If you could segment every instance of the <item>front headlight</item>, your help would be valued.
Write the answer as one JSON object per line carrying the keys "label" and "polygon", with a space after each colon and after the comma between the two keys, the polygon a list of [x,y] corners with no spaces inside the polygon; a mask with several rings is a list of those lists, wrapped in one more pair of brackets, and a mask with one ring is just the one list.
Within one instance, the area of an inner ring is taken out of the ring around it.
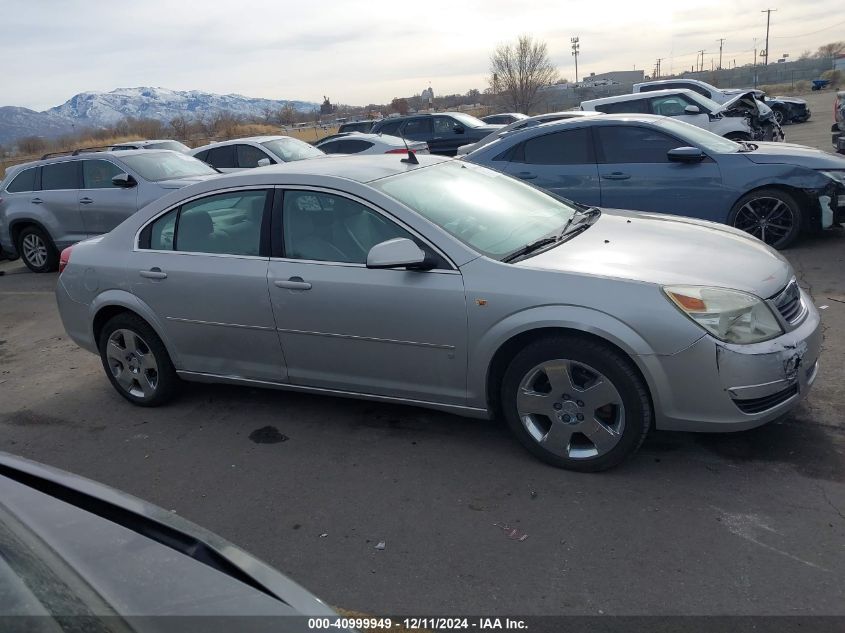
{"label": "front headlight", "polygon": [[820,171],[820,173],[826,176],[841,185],[845,185],[845,170],[830,170],[828,171]]}
{"label": "front headlight", "polygon": [[726,342],[740,344],[754,343],[770,339],[780,335],[783,331],[768,305],[758,297],[741,291],[720,288],[693,286],[669,286],[662,288],[669,299],[685,314],[715,337]]}

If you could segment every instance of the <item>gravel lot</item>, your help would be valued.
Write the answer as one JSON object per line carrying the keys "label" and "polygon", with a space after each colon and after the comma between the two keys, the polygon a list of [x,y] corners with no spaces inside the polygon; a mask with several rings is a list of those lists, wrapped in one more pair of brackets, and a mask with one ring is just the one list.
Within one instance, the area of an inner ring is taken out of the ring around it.
{"label": "gravel lot", "polygon": [[[257,554],[339,608],[376,614],[785,614],[845,614],[845,345],[841,333],[845,327],[845,234],[838,230],[801,243],[786,253],[822,310],[826,335],[820,375],[811,396],[787,419],[750,432],[720,435],[653,433],[638,456],[616,471],[585,476],[544,466],[519,447],[502,425],[411,408],[280,392],[216,386],[189,386],[178,403],[156,410],[134,408],[112,391],[97,358],[79,349],[64,336],[52,294],[56,275],[32,275],[17,261],[0,265],[0,448],[99,480],[184,515]],[[831,92],[810,94],[813,120],[786,128],[787,140],[829,149]],[[528,534],[526,541],[510,541],[496,523],[517,527]]]}

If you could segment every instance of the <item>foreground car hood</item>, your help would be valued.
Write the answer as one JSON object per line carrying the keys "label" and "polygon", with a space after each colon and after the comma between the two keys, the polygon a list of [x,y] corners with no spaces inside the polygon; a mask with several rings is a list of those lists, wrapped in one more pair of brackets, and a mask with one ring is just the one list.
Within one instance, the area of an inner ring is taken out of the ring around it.
{"label": "foreground car hood", "polygon": [[762,242],[738,230],[719,224],[675,216],[604,209],[601,215],[591,228],[567,242],[533,257],[520,261],[517,265],[532,268],[538,268],[633,280],[662,285],[673,284],[704,285],[742,290],[767,299],[787,285],[793,271],[785,259]]}
{"label": "foreground car hood", "polygon": [[156,183],[156,184],[165,189],[178,189],[219,176],[221,174],[213,174],[209,175],[197,176],[192,177],[160,181]]}
{"label": "foreground car hood", "polygon": [[755,142],[756,150],[742,154],[756,164],[793,164],[810,169],[835,169],[840,170],[845,169],[845,158],[816,149],[800,145],[780,142]]}

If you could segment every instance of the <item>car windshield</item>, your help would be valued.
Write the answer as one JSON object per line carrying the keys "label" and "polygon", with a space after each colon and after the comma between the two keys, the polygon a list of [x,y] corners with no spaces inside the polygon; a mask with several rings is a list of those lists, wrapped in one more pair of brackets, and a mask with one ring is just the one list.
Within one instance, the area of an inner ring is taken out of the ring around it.
{"label": "car windshield", "polygon": [[146,149],[164,149],[176,151],[185,153],[191,150],[190,148],[183,144],[177,141],[164,141],[162,142],[147,144]]}
{"label": "car windshield", "polygon": [[693,100],[708,111],[710,113],[714,113],[721,109],[722,106],[716,102],[700,94],[693,91],[690,91],[684,95]]}
{"label": "car windshield", "polygon": [[142,154],[135,154],[131,156],[121,156],[121,160],[146,180],[154,182],[214,174],[219,173],[211,167],[191,156],[185,154],[166,151],[150,151]]}
{"label": "car windshield", "polygon": [[488,125],[479,119],[473,116],[463,113],[456,113],[450,112],[449,115],[456,120],[466,127],[471,128]]}
{"label": "car windshield", "polygon": [[307,143],[291,137],[285,137],[264,142],[260,144],[265,147],[280,159],[285,162],[297,161],[325,155],[323,152]]}
{"label": "car windshield", "polygon": [[655,124],[662,127],[669,133],[679,137],[684,140],[703,149],[711,152],[725,154],[738,152],[742,147],[737,143],[718,135],[688,123],[669,117],[665,117]]}
{"label": "car windshield", "polygon": [[415,170],[373,182],[373,186],[412,209],[476,251],[492,258],[499,259],[542,237],[559,232],[575,214],[576,209],[561,199],[551,196],[513,178],[489,169],[457,161]]}

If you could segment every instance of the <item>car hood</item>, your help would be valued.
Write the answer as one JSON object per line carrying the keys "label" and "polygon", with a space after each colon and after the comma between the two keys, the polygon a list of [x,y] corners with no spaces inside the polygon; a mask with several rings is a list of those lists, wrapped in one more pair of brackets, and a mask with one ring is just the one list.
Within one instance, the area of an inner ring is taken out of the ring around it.
{"label": "car hood", "polygon": [[758,116],[762,119],[765,119],[772,116],[772,112],[771,108],[761,101],[757,99],[754,91],[745,91],[738,94],[723,104],[716,113],[723,113],[728,111],[740,109],[740,110],[751,109]]}
{"label": "car hood", "polygon": [[681,284],[711,286],[741,290],[765,298],[773,296],[787,284],[793,273],[789,263],[778,253],[760,241],[736,229],[719,224],[675,216],[615,210],[603,210],[601,215],[589,229],[556,247],[519,262],[518,266],[579,273],[665,285]]}
{"label": "car hood", "polygon": [[156,184],[162,188],[167,189],[178,189],[219,176],[219,174],[211,174],[209,175],[205,175],[159,181]]}
{"label": "car hood", "polygon": [[803,105],[807,104],[806,100],[798,98],[792,97],[776,96],[774,97],[768,97],[766,101],[777,101],[785,103],[789,103]]}
{"label": "car hood", "polygon": [[845,169],[845,158],[816,149],[800,145],[780,142],[758,142],[753,143],[758,147],[754,151],[742,153],[746,158],[757,164],[793,164],[810,169]]}

